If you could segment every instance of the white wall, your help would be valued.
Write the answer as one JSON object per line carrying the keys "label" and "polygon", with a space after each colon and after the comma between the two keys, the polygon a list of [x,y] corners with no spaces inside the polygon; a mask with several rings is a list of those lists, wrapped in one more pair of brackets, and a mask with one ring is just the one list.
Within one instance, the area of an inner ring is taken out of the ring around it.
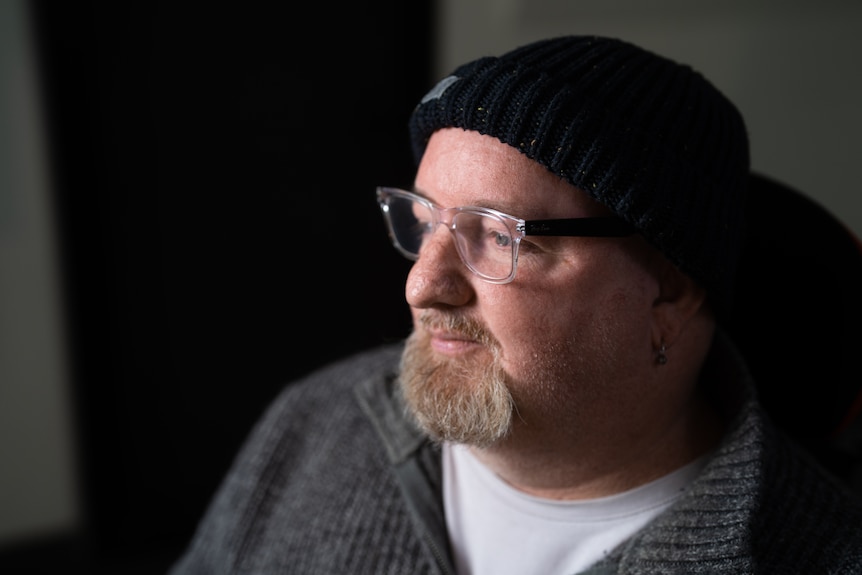
{"label": "white wall", "polygon": [[73,438],[59,296],[57,260],[43,134],[32,52],[26,26],[23,0],[0,1],[0,543],[75,528],[79,522]]}
{"label": "white wall", "polygon": [[598,34],[622,38],[697,68],[738,105],[747,122],[751,141],[752,168],[801,189],[828,208],[862,237],[862,189],[856,169],[862,164],[862,11],[859,0],[725,0],[721,2],[702,0],[634,0],[441,0],[438,75],[442,76],[467,59],[496,54],[541,37],[566,34]]}

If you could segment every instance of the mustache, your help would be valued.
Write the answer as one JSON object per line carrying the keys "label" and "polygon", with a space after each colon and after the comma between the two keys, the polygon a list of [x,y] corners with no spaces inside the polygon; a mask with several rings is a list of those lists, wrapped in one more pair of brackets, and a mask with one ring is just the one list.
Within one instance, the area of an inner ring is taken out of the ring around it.
{"label": "mustache", "polygon": [[417,322],[423,327],[430,330],[441,330],[453,333],[489,346],[496,345],[496,340],[482,323],[467,317],[460,315],[448,314],[427,310],[420,315]]}

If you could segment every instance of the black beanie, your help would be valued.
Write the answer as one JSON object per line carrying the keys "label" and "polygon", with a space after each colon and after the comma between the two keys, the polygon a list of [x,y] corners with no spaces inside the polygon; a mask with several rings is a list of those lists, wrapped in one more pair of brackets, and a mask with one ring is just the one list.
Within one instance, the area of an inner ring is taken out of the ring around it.
{"label": "black beanie", "polygon": [[458,127],[497,137],[605,205],[631,224],[671,261],[705,287],[719,317],[729,310],[743,230],[744,207],[749,173],[748,141],[744,122],[736,107],[697,71],[623,41],[592,36],[570,36],[536,41],[498,57],[485,57],[463,65],[441,81],[420,101],[409,121],[414,158],[419,163],[432,132],[445,127]]}

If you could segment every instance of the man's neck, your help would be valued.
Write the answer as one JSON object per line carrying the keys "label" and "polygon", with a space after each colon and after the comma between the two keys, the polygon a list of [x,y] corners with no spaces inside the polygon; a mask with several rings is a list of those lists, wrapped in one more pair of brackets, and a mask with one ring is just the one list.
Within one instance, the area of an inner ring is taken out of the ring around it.
{"label": "man's neck", "polygon": [[510,436],[488,448],[471,447],[471,451],[480,461],[513,487],[531,495],[550,499],[565,500],[589,499],[611,495],[625,491],[654,480],[680,468],[715,448],[723,432],[723,423],[716,413],[704,402],[697,400],[671,425],[664,429],[654,430],[653,435],[632,438],[578,441],[568,437],[538,437],[522,426],[517,426]]}

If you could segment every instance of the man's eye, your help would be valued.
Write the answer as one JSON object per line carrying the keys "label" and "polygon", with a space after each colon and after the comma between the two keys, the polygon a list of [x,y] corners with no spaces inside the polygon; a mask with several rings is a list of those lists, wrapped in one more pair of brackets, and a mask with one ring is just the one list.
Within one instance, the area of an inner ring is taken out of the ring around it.
{"label": "man's eye", "polygon": [[494,240],[497,246],[502,247],[510,247],[512,240],[508,234],[499,232],[494,232]]}

